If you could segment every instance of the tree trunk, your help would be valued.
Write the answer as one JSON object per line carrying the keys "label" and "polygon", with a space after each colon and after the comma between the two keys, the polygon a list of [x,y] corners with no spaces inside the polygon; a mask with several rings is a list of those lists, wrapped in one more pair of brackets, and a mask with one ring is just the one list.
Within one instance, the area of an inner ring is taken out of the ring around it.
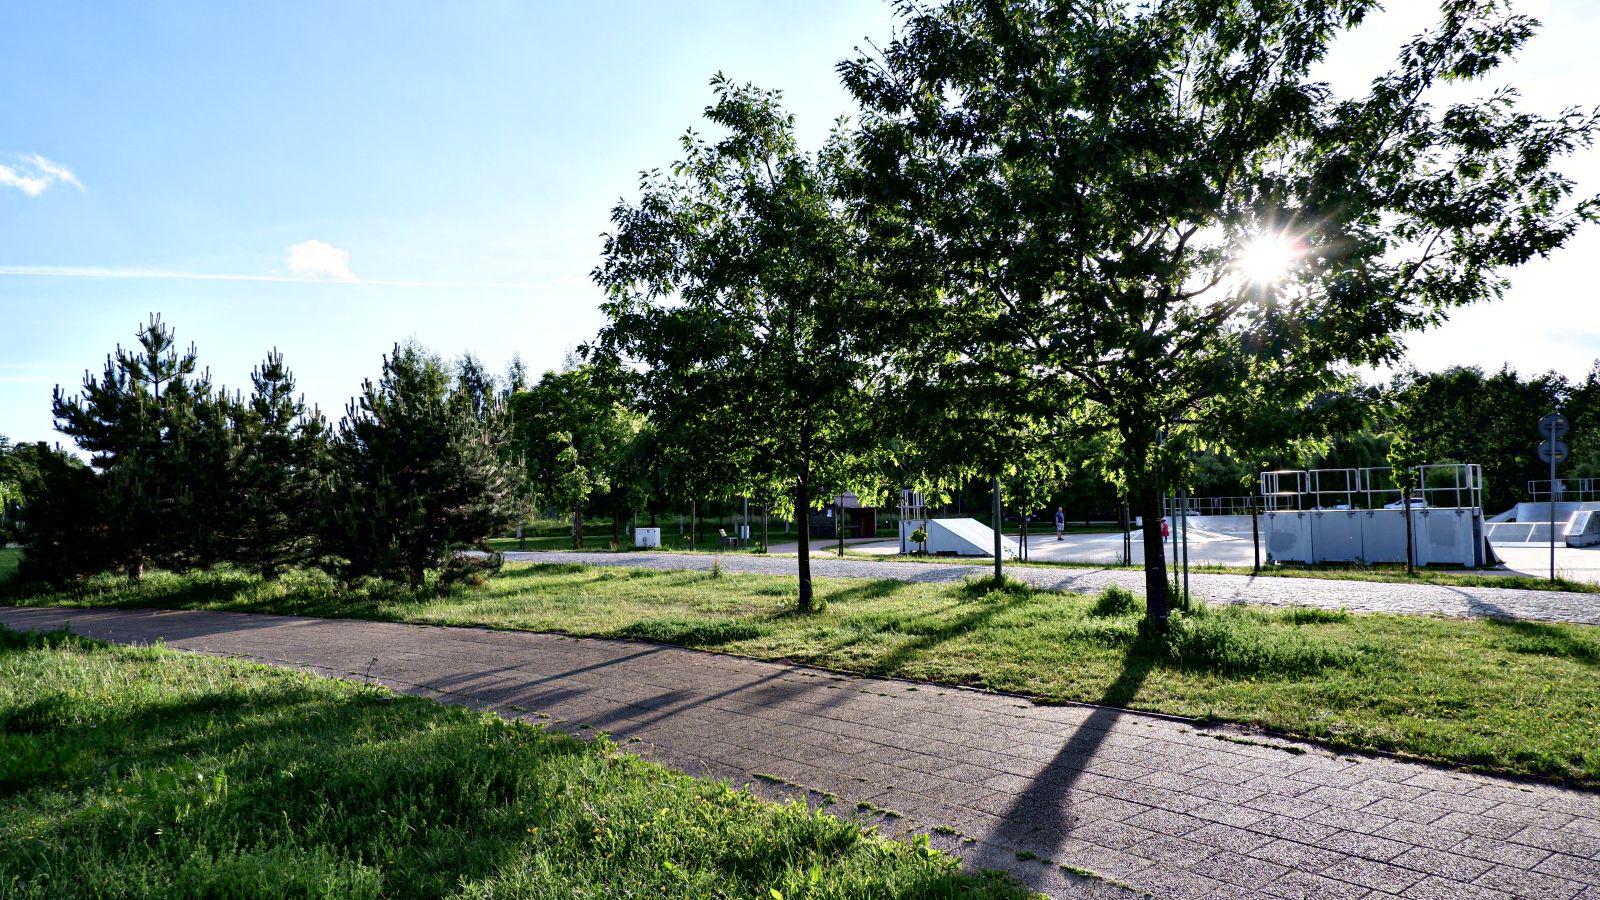
{"label": "tree trunk", "polygon": [[993,544],[994,562],[994,583],[997,587],[1004,582],[1002,545],[1003,511],[999,477],[995,477],[992,481],[992,509],[991,513],[994,538]]}
{"label": "tree trunk", "polygon": [[811,613],[814,609],[813,591],[810,562],[809,497],[808,486],[803,478],[795,481],[795,502],[798,544],[798,599],[797,608],[800,613]]}
{"label": "tree trunk", "polygon": [[1165,551],[1164,540],[1161,533],[1162,505],[1159,488],[1154,484],[1146,484],[1139,489],[1140,512],[1144,523],[1142,528],[1147,605],[1147,619],[1164,624],[1170,614],[1170,603],[1165,562]]}
{"label": "tree trunk", "polygon": [[845,508],[841,502],[836,508],[835,527],[837,539],[837,555],[843,559],[845,546],[845,525],[844,521],[845,513]]}
{"label": "tree trunk", "polygon": [[573,516],[573,541],[574,549],[581,549],[583,545],[583,530],[582,507],[580,503],[574,507]]}
{"label": "tree trunk", "polygon": [[621,550],[620,524],[620,520],[623,514],[615,509],[613,512],[611,526],[612,538],[611,542],[613,550]]}

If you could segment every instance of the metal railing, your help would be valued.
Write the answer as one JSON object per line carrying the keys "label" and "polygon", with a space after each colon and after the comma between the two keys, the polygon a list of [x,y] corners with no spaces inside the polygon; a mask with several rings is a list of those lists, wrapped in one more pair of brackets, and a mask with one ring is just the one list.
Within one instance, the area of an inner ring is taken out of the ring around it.
{"label": "metal railing", "polygon": [[[1576,502],[1600,500],[1600,478],[1586,478],[1570,479],[1555,479],[1555,499]],[[1548,479],[1527,481],[1527,490],[1531,501],[1547,501],[1552,499],[1551,481]]]}
{"label": "metal railing", "polygon": [[[1353,469],[1285,470],[1260,473],[1259,490],[1265,507],[1270,510],[1327,510],[1376,509],[1401,505],[1407,476],[1387,466]],[[1413,503],[1433,507],[1478,508],[1482,504],[1483,478],[1481,466],[1473,464],[1437,464],[1413,467],[1408,471]]]}

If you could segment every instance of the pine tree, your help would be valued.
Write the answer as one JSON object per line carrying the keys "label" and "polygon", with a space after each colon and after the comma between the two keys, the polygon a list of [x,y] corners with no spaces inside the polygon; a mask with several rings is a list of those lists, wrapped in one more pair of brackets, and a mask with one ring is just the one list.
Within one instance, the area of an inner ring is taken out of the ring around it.
{"label": "pine tree", "polygon": [[190,473],[177,444],[193,439],[200,427],[195,411],[197,400],[211,397],[208,377],[196,378],[197,362],[193,347],[180,355],[172,333],[155,314],[138,332],[138,348],[130,352],[120,347],[108,358],[101,380],[86,374],[81,395],[67,398],[58,386],[53,396],[53,410],[57,428],[91,454],[91,465],[104,475],[98,484],[104,516],[96,525],[105,527],[103,546],[113,565],[123,568],[131,579],[137,579],[151,560],[183,567],[193,563],[197,556],[189,545],[196,515],[193,505],[180,500]]}
{"label": "pine tree", "polygon": [[314,512],[317,488],[326,448],[326,424],[319,412],[307,410],[303,398],[295,395],[296,381],[276,348],[252,373],[253,392],[247,404],[240,405],[236,427],[239,450],[236,476],[237,508],[230,556],[234,561],[272,581],[289,568],[309,562],[316,552]]}
{"label": "pine tree", "polygon": [[525,514],[519,472],[507,458],[508,432],[503,405],[496,401],[482,408],[481,420],[474,391],[454,386],[440,360],[415,345],[402,345],[386,358],[378,383],[365,382],[361,396],[350,404],[329,453],[331,483],[324,532],[329,549],[342,558],[341,571],[346,578],[374,576],[420,586],[428,569],[458,570],[451,564],[459,550],[478,545]]}

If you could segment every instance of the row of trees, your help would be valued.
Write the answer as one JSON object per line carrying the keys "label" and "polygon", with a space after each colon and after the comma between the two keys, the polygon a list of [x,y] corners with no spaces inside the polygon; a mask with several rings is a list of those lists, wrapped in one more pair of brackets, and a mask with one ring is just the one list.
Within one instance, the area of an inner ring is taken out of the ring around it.
{"label": "row of trees", "polygon": [[[1207,452],[1243,460],[1306,452],[1324,436],[1358,429],[1361,407],[1347,387],[1353,366],[1398,362],[1404,332],[1437,323],[1454,308],[1500,295],[1506,269],[1558,248],[1597,211],[1553,165],[1593,139],[1597,117],[1575,109],[1546,118],[1517,109],[1514,90],[1490,90],[1480,100],[1435,104],[1435,87],[1481,79],[1527,41],[1537,23],[1489,0],[1446,3],[1439,25],[1405,43],[1394,66],[1355,96],[1340,96],[1310,74],[1338,35],[1361,24],[1373,0],[1325,0],[1271,5],[1175,0],[1148,3],[952,0],[935,6],[905,2],[895,40],[838,68],[861,113],[813,153],[801,149],[777,93],[714,78],[713,139],[689,132],[676,165],[644,176],[639,200],[618,204],[595,281],[608,292],[606,328],[584,349],[598,374],[618,379],[658,433],[657,453],[705,494],[762,496],[796,511],[844,487],[876,495],[884,485],[913,485],[935,494],[975,475],[1025,487],[1075,464],[1112,484],[1149,521],[1160,517],[1163,488],[1185,482]],[[1149,615],[1163,620],[1169,607],[1159,532],[1145,531]],[[800,608],[811,605],[805,517],[801,514]]]}
{"label": "row of trees", "polygon": [[472,566],[456,552],[476,545],[526,516],[524,479],[511,452],[504,400],[486,390],[481,368],[469,357],[451,374],[440,360],[415,345],[399,345],[385,358],[378,382],[365,382],[336,428],[297,396],[295,382],[281,355],[273,351],[253,372],[249,396],[216,387],[198,365],[195,349],[180,351],[169,328],[153,315],[132,350],[117,348],[99,378],[87,374],[80,394],[69,396],[58,387],[53,404],[57,428],[90,457],[87,467],[70,454],[33,453],[31,470],[19,479],[18,537],[26,544],[25,573],[59,583],[114,569],[136,580],[150,564],[183,572],[229,562],[273,579],[294,566],[319,565],[349,580],[373,576],[420,585],[429,569],[441,569],[447,582]]}

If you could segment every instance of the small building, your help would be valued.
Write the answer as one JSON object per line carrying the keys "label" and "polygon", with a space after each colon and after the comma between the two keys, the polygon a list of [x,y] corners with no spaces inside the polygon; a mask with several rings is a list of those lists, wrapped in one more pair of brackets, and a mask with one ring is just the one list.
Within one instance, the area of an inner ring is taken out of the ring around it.
{"label": "small building", "polygon": [[834,497],[833,502],[820,510],[810,512],[810,533],[813,538],[838,539],[841,521],[843,521],[844,538],[867,538],[876,537],[878,508],[860,505],[858,496],[851,491]]}

